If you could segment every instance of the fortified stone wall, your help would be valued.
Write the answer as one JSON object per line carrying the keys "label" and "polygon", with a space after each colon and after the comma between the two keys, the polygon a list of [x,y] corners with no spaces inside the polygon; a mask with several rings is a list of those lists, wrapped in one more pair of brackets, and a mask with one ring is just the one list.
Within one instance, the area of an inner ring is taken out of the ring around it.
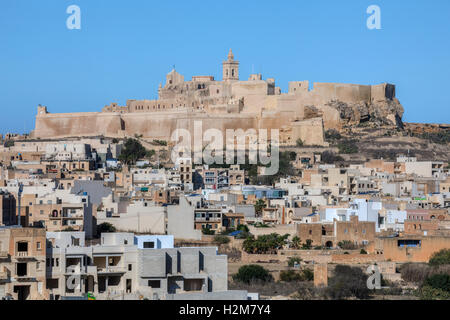
{"label": "fortified stone wall", "polygon": [[309,81],[289,82],[289,93],[282,93],[275,85],[275,80],[271,78],[264,80],[260,74],[253,75],[246,81],[239,81],[239,64],[230,49],[227,60],[223,62],[223,81],[217,81],[211,76],[193,76],[191,81],[185,81],[184,76],[173,70],[166,77],[166,84],[158,88],[158,100],[128,100],[126,106],[118,106],[115,102],[103,108],[102,112],[84,113],[49,114],[45,107],[39,106],[33,136],[37,138],[52,138],[101,135],[114,137],[131,136],[141,134],[146,138],[168,140],[175,129],[186,129],[193,133],[193,120],[203,121],[204,130],[211,128],[218,129],[225,133],[225,129],[278,129],[285,132],[283,143],[293,145],[299,137],[307,145],[324,145],[323,128],[327,129],[331,128],[340,129],[344,123],[348,124],[357,123],[375,118],[394,125],[403,114],[403,109],[395,98],[395,86],[388,84],[372,86],[366,85],[331,83],[314,83],[314,88],[309,90]]}

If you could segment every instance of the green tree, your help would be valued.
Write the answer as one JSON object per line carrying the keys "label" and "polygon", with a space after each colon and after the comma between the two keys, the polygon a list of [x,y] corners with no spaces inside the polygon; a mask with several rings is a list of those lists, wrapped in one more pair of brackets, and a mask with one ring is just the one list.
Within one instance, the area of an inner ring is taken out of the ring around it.
{"label": "green tree", "polygon": [[450,274],[446,274],[442,273],[443,274],[436,274],[432,275],[425,280],[425,284],[434,288],[439,289],[446,291],[450,293]]}
{"label": "green tree", "polygon": [[97,234],[100,235],[102,233],[111,233],[116,232],[116,228],[110,223],[104,222],[106,223],[104,223],[97,225]]}
{"label": "green tree", "polygon": [[296,146],[298,147],[302,147],[304,144],[302,140],[302,138],[301,140],[300,138],[296,140]]}
{"label": "green tree", "polygon": [[311,239],[307,239],[305,243],[302,245],[302,249],[306,250],[310,250],[312,247],[312,241]]}
{"label": "green tree", "polygon": [[299,263],[303,260],[299,257],[297,257],[293,256],[295,257],[290,257],[288,260],[288,266],[290,267],[294,267],[295,264],[301,264]]}
{"label": "green tree", "polygon": [[212,229],[203,227],[202,229],[202,233],[205,235],[213,235],[215,234],[215,230],[210,230]]}
{"label": "green tree", "polygon": [[421,299],[426,300],[450,300],[450,274],[438,273],[439,274],[434,274],[426,278],[423,284],[418,291],[418,295]]}
{"label": "green tree", "polygon": [[247,225],[246,225],[241,224],[237,226],[236,230],[239,231],[245,232],[248,233],[249,231],[249,229]]}
{"label": "green tree", "polygon": [[245,265],[241,267],[240,267],[237,274],[233,275],[233,280],[241,282],[248,284],[255,280],[261,280],[259,281],[269,282],[273,280],[273,278],[271,274],[266,269],[261,266],[257,265]]}
{"label": "green tree", "polygon": [[334,275],[329,279],[328,283],[328,287],[326,291],[327,295],[331,298],[336,300],[340,300],[351,297],[355,297],[359,299],[368,299],[370,291],[367,286],[367,280],[368,276],[364,273],[362,269],[358,267],[352,267],[344,265],[337,265],[334,271]]}
{"label": "green tree", "polygon": [[429,264],[432,266],[437,266],[441,265],[450,264],[450,249],[443,249],[439,251],[434,253],[431,257],[429,261]]}
{"label": "green tree", "polygon": [[156,151],[152,149],[153,150],[148,150],[146,153],[146,157],[149,158],[153,157],[156,153]]}
{"label": "green tree", "polygon": [[220,244],[227,244],[231,241],[230,240],[227,236],[223,235],[216,235],[214,238],[214,242]]}
{"label": "green tree", "polygon": [[301,245],[301,240],[298,236],[294,236],[291,241],[291,244],[292,248],[296,249],[300,249]]}
{"label": "green tree", "polygon": [[261,216],[263,208],[266,208],[266,202],[262,199],[258,199],[254,205],[255,211],[256,216]]}
{"label": "green tree", "polygon": [[130,138],[125,141],[124,146],[121,153],[119,157],[119,160],[128,165],[133,164],[135,164],[137,160],[143,158],[147,155],[147,151],[146,150],[138,140],[131,138]]}
{"label": "green tree", "polygon": [[243,243],[243,250],[248,253],[253,254],[265,254],[269,253],[272,254],[276,254],[278,250],[283,248],[284,245],[286,245],[289,234],[284,235],[282,236],[276,233],[273,233],[268,235],[261,235],[256,238],[252,237],[248,237]]}

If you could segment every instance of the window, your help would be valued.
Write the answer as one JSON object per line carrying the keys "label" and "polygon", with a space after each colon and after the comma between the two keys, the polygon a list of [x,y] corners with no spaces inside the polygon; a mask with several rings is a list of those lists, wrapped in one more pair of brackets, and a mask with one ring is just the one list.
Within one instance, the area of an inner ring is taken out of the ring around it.
{"label": "window", "polygon": [[75,246],[79,246],[80,244],[80,239],[78,238],[72,238],[72,245]]}
{"label": "window", "polygon": [[161,286],[161,281],[159,280],[148,280],[148,286],[152,288],[160,288]]}
{"label": "window", "polygon": [[132,264],[128,264],[128,271],[132,271]]}
{"label": "window", "polygon": [[18,242],[17,245],[17,251],[20,252],[27,252],[28,250],[28,243],[26,242]]}
{"label": "window", "polygon": [[16,273],[18,277],[22,276],[26,276],[27,274],[27,263],[17,263]]}
{"label": "window", "polygon": [[41,250],[41,242],[37,242],[37,250]]}
{"label": "window", "polygon": [[154,242],[144,242],[144,248],[154,248]]}

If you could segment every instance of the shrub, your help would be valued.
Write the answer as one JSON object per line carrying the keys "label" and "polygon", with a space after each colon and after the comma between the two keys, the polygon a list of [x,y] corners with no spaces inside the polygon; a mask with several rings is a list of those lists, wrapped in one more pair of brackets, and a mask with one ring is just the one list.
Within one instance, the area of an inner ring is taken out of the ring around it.
{"label": "shrub", "polygon": [[416,264],[408,263],[403,265],[400,269],[401,277],[404,281],[418,284],[422,284],[426,278],[427,278],[430,273],[430,269],[429,266],[422,264]]}
{"label": "shrub", "polygon": [[238,231],[247,232],[248,234],[249,230],[249,229],[247,225],[243,225],[241,224],[237,226],[236,230]]}
{"label": "shrub", "polygon": [[281,271],[280,276],[280,280],[285,282],[300,281],[312,281],[314,278],[314,272],[309,269],[304,269],[298,272],[293,270],[287,270]]}
{"label": "shrub", "polygon": [[425,286],[429,286],[433,288],[442,290],[447,292],[450,293],[450,275],[448,274],[434,274],[426,279],[425,282]]}
{"label": "shrub", "polygon": [[276,233],[273,233],[269,235],[260,235],[255,239],[251,237],[247,238],[243,243],[243,250],[248,253],[257,254],[264,254],[269,253],[276,254],[278,249],[281,249],[287,243],[287,239],[289,236],[289,234],[282,236]]}
{"label": "shrub", "polygon": [[280,281],[288,282],[295,281],[301,281],[301,275],[300,273],[293,270],[284,270],[280,272]]}
{"label": "shrub", "polygon": [[298,147],[302,147],[304,143],[303,142],[300,138],[296,140],[296,146]]}
{"label": "shrub", "polygon": [[153,150],[150,150],[146,152],[146,157],[149,158],[153,157],[156,153],[156,151],[152,149]]}
{"label": "shrub", "polygon": [[219,244],[227,244],[231,241],[230,240],[227,236],[223,235],[216,235],[214,238],[214,242],[218,243]]}
{"label": "shrub", "polygon": [[302,272],[302,276],[303,274],[304,281],[313,281],[314,279],[314,272],[312,270],[308,269],[303,269]]}
{"label": "shrub", "polygon": [[360,254],[367,254],[367,251],[365,249],[361,249],[360,252]]}
{"label": "shrub", "polygon": [[326,131],[325,132],[325,139],[328,140],[340,140],[342,137],[340,133],[336,130],[334,129],[330,129]]}
{"label": "shrub", "polygon": [[420,138],[428,140],[434,143],[441,144],[446,144],[450,143],[450,130],[445,130],[447,131],[435,132],[429,133],[425,133],[418,135]]}
{"label": "shrub", "polygon": [[436,266],[450,264],[450,249],[443,249],[437,252],[432,255],[429,261],[429,264],[432,266]]}
{"label": "shrub", "polygon": [[153,143],[157,145],[163,146],[167,146],[167,141],[161,140],[156,140],[158,139],[154,140],[153,139]]}
{"label": "shrub", "polygon": [[352,250],[357,249],[357,244],[356,246],[354,242],[348,240],[344,240],[339,242],[338,245],[341,249],[348,250]]}
{"label": "shrub", "polygon": [[9,148],[9,147],[13,147],[15,144],[13,140],[6,140],[5,145],[4,143],[4,147]]}
{"label": "shrub", "polygon": [[305,243],[302,245],[302,249],[306,250],[310,250],[312,247],[312,241],[311,239],[307,239]]}
{"label": "shrub", "polygon": [[208,228],[204,228],[203,226],[202,230],[202,234],[207,235],[213,235],[215,234],[215,230],[212,230]]}
{"label": "shrub", "polygon": [[417,294],[421,300],[449,300],[450,298],[450,293],[441,289],[434,288],[430,286],[423,286],[418,290]]}
{"label": "shrub", "polygon": [[300,262],[303,260],[299,257],[290,257],[288,260],[288,266],[290,267],[294,267],[295,263],[300,264]]}
{"label": "shrub", "polygon": [[233,280],[245,283],[250,284],[251,281],[258,280],[265,282],[269,282],[273,280],[273,278],[271,274],[266,269],[261,266],[257,265],[246,265],[241,267],[240,267],[237,274],[233,275]]}
{"label": "shrub", "polygon": [[321,155],[321,162],[323,163],[330,164],[334,164],[335,162],[344,161],[344,160],[341,156],[337,155],[333,152],[329,151],[324,151]]}
{"label": "shrub", "polygon": [[334,271],[334,275],[329,279],[329,285],[326,291],[327,295],[331,298],[336,300],[340,300],[351,297],[355,297],[359,299],[364,299],[368,298],[370,292],[367,286],[367,280],[368,276],[358,267],[352,267],[344,265],[337,265]]}
{"label": "shrub", "polygon": [[270,226],[266,224],[264,224],[260,222],[257,223],[253,226],[256,228],[269,228]]}
{"label": "shrub", "polygon": [[106,223],[99,224],[97,227],[97,232],[100,236],[101,233],[111,233],[116,232],[116,228],[110,223],[104,222]]}
{"label": "shrub", "polygon": [[337,145],[337,146],[339,150],[339,153],[346,154],[351,154],[358,153],[358,146],[357,146],[355,141],[353,140],[345,140],[341,142]]}

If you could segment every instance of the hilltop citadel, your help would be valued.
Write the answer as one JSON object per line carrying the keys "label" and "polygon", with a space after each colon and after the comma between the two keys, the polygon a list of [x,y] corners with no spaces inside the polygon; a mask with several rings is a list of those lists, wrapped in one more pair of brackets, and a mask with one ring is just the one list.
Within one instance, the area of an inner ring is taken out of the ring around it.
{"label": "hilltop citadel", "polygon": [[203,129],[215,128],[224,131],[228,129],[280,129],[280,144],[285,145],[295,145],[296,140],[301,139],[305,145],[324,145],[323,131],[331,128],[341,130],[344,126],[369,122],[396,127],[402,125],[403,108],[395,97],[395,86],[390,84],[366,85],[331,83],[315,83],[310,91],[308,81],[290,81],[288,92],[283,94],[273,78],[263,79],[261,74],[252,74],[246,82],[239,79],[239,64],[230,50],[226,61],[222,62],[223,68],[222,81],[216,81],[213,76],[193,76],[191,81],[185,81],[184,76],[174,70],[167,74],[165,85],[160,85],[158,90],[159,100],[128,100],[126,106],[120,106],[113,102],[99,112],[51,114],[44,105],[38,107],[35,129],[32,133],[33,138],[58,138],[84,136],[97,136],[120,137],[141,135],[146,138],[169,140],[173,131],[178,128],[189,129],[192,134],[194,120],[203,122]]}

